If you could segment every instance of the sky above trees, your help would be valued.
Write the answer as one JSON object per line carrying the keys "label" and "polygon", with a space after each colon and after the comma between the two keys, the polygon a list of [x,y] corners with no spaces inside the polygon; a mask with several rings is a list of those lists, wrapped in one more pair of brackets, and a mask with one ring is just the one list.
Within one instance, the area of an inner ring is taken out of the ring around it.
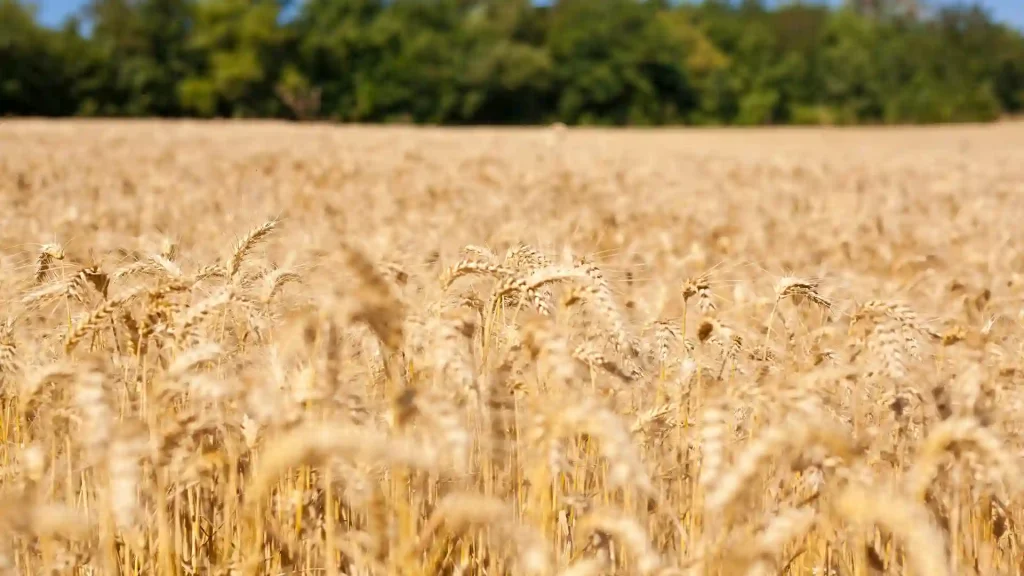
{"label": "sky above trees", "polygon": [[[75,13],[86,4],[89,0],[36,0],[35,4],[39,7],[38,15],[40,22],[48,26],[57,26],[70,15]],[[1007,23],[1024,30],[1024,0],[979,0],[981,5],[990,10],[994,19]],[[931,4],[948,5],[955,4],[958,0],[931,0]],[[830,0],[830,4],[838,4],[842,0]]]}

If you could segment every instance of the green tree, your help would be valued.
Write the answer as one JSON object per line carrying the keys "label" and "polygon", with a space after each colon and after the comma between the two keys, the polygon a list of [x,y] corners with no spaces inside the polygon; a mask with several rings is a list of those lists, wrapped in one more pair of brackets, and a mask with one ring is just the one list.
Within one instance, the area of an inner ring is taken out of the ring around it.
{"label": "green tree", "polygon": [[879,49],[881,42],[877,23],[846,10],[834,14],[827,23],[818,57],[821,74],[821,94],[823,103],[835,111],[837,120],[843,123],[853,123],[861,121],[880,121],[883,115],[883,106],[879,83],[879,59],[884,56]]}
{"label": "green tree", "polygon": [[369,25],[368,33],[377,58],[376,65],[360,70],[355,89],[355,110],[358,117],[388,121],[399,120],[426,123],[440,123],[455,117],[460,109],[460,96],[457,86],[457,68],[458,62],[456,30],[461,20],[460,2],[453,0],[396,0]]}
{"label": "green tree", "polygon": [[752,0],[711,0],[684,2],[665,0],[561,0],[542,5],[531,0],[304,0],[293,20],[283,20],[289,0],[90,0],[81,22],[73,18],[58,30],[40,27],[30,6],[21,0],[0,0],[0,114],[321,117],[343,121],[444,123],[521,123],[660,124],[686,122],[709,124],[948,122],[989,120],[1024,110],[1024,34],[997,22],[979,6],[960,5],[923,16],[916,0],[848,0],[842,9],[822,4]]}
{"label": "green tree", "polygon": [[687,5],[676,9],[659,12],[658,17],[671,38],[670,43],[678,47],[684,68],[693,93],[694,103],[688,110],[681,110],[684,120],[704,124],[715,124],[724,122],[735,115],[737,103],[735,82],[730,74],[731,57],[701,30],[697,12]]}
{"label": "green tree", "polygon": [[295,35],[299,39],[297,53],[298,72],[307,83],[321,91],[320,112],[338,120],[366,120],[356,109],[357,86],[362,78],[378,65],[380,59],[379,48],[373,45],[368,29],[385,8],[382,0],[309,0],[304,3],[294,24]]}
{"label": "green tree", "polygon": [[283,67],[285,51],[289,42],[289,31],[278,24],[282,5],[272,0],[200,0],[195,7],[195,22],[188,46],[199,63],[197,73],[183,80],[177,87],[177,94],[184,106],[195,113],[202,115],[251,116],[273,116],[282,114],[284,106],[275,93],[275,86]]}
{"label": "green tree", "polygon": [[686,71],[685,46],[673,32],[672,25],[659,17],[657,3],[640,3],[627,0],[561,0],[552,9],[548,44],[555,68],[556,85],[559,96],[557,103],[558,116],[567,122],[626,124],[652,124],[681,120],[696,106],[697,97]]}
{"label": "green tree", "polygon": [[55,33],[37,26],[34,10],[13,0],[0,0],[0,88],[0,115],[66,115],[76,112],[72,71],[71,49],[66,32]]}
{"label": "green tree", "polygon": [[535,123],[545,121],[552,95],[554,69],[552,59],[543,45],[543,25],[528,0],[499,1],[492,0],[474,3],[465,10],[459,34],[456,75],[458,85],[462,94],[460,107],[456,114],[457,122],[496,124],[511,123]]}
{"label": "green tree", "polygon": [[93,31],[85,57],[87,63],[84,82],[88,85],[82,107],[83,112],[110,115],[177,115],[183,112],[176,94],[177,81],[195,67],[187,51],[194,7],[189,0],[93,0],[86,9]]}

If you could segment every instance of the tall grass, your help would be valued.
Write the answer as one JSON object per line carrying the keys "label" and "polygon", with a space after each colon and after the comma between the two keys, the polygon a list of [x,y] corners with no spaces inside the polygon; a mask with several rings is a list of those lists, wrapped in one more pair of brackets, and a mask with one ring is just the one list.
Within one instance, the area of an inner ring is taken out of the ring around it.
{"label": "tall grass", "polygon": [[688,134],[566,131],[549,143],[545,131],[452,131],[195,124],[18,122],[0,126],[0,193],[4,319],[0,317],[0,568],[14,574],[440,574],[979,575],[1024,573],[1022,482],[1022,235],[1015,192],[1024,173],[1021,127],[914,132]]}

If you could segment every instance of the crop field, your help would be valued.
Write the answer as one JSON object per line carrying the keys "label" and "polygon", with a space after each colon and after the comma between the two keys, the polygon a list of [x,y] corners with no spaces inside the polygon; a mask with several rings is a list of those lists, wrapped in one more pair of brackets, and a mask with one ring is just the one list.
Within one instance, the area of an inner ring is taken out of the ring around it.
{"label": "crop field", "polygon": [[455,129],[310,125],[250,122],[66,121],[0,121],[0,570],[13,574],[230,575],[835,575],[1021,575],[1024,571],[1024,124],[927,128],[741,130]]}

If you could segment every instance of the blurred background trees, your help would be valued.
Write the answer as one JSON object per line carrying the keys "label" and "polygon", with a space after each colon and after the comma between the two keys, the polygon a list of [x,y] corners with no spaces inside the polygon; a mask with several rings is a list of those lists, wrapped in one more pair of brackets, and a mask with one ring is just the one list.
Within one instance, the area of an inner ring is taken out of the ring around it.
{"label": "blurred background trees", "polygon": [[1024,34],[994,21],[983,9],[970,5],[932,10],[914,0],[849,0],[841,9],[796,2],[763,3],[758,0],[685,2],[622,0],[563,0],[542,4],[524,0],[147,0],[92,0],[82,12],[57,30],[41,26],[31,5],[23,0],[0,0],[0,115],[47,115],[273,117],[368,122],[410,122],[448,124],[515,124],[560,121],[572,124],[828,124],[984,121],[1019,112],[1024,104]]}

